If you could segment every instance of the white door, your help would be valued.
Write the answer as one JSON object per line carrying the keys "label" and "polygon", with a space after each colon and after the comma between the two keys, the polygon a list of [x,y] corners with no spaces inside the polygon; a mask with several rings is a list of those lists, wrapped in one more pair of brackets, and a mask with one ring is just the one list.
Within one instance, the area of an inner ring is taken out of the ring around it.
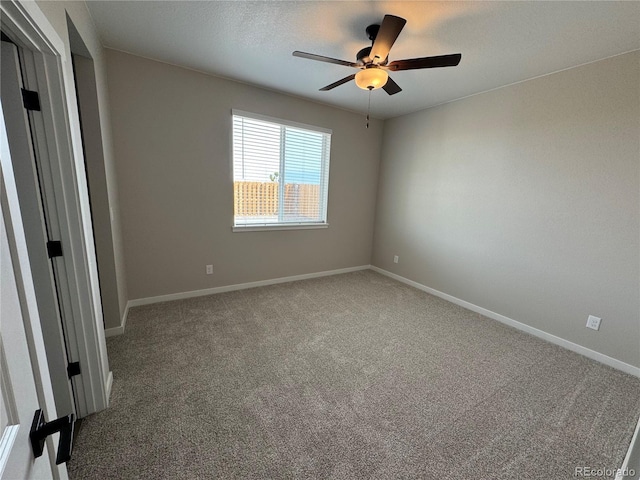
{"label": "white door", "polygon": [[52,460],[56,453],[58,436],[48,438],[41,456],[34,456],[29,438],[35,411],[41,408],[45,412],[46,420],[55,419],[55,408],[38,315],[23,228],[20,217],[19,207],[3,115],[0,107],[0,317],[0,479],[49,478],[67,478],[65,465],[56,466]]}
{"label": "white door", "polygon": [[30,54],[23,50],[21,56],[15,44],[2,40],[1,45],[1,61],[0,80],[3,114],[13,160],[12,168],[17,188],[29,259],[43,333],[57,411],[61,414],[76,413],[73,395],[73,386],[67,372],[68,356],[63,329],[56,285],[61,284],[55,277],[56,258],[49,259],[46,247],[48,240],[60,239],[55,233],[50,232],[53,223],[47,214],[45,195],[42,191],[43,177],[43,168],[33,141],[37,137],[34,126],[42,112],[29,112],[25,107],[23,99],[23,75],[20,58]]}

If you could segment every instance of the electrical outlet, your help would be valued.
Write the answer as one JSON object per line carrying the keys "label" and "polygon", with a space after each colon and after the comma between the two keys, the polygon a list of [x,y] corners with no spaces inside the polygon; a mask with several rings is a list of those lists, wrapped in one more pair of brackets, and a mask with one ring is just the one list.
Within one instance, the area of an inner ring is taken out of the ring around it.
{"label": "electrical outlet", "polygon": [[599,329],[601,321],[601,318],[593,316],[594,315],[589,315],[588,318],[587,322],[586,327],[597,331]]}
{"label": "electrical outlet", "polygon": [[213,265],[206,265],[206,274],[208,275],[213,274]]}
{"label": "electrical outlet", "polygon": [[395,264],[399,263],[399,257],[398,255],[394,255],[394,259],[393,260]]}

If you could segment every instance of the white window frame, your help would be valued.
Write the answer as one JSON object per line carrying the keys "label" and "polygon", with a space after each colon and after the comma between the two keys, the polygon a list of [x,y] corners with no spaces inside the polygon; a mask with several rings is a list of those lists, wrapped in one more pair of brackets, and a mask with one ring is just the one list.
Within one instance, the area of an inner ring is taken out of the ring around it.
{"label": "white window frame", "polygon": [[[326,183],[327,187],[326,196],[320,195],[320,210],[325,222],[303,222],[297,223],[293,222],[289,223],[262,225],[236,225],[234,215],[232,215],[232,232],[250,232],[261,231],[284,230],[321,229],[329,227],[328,218],[328,200],[330,160],[330,153],[328,159],[323,163],[321,171],[321,185]],[[234,183],[233,141],[234,143],[233,120],[233,116],[238,116],[285,126],[296,128],[332,135],[331,129],[316,126],[245,111],[236,109],[231,109],[231,144],[230,142],[231,158],[231,181]],[[283,189],[280,189],[280,195],[283,195]],[[280,203],[282,206],[282,197]]]}

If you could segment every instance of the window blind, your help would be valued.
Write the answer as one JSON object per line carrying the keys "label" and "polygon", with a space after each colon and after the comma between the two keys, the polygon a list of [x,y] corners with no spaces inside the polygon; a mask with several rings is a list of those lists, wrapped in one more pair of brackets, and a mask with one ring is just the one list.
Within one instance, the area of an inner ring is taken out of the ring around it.
{"label": "window blind", "polygon": [[234,191],[234,226],[261,226],[326,224],[331,132],[327,130],[247,113],[233,111],[233,169]]}

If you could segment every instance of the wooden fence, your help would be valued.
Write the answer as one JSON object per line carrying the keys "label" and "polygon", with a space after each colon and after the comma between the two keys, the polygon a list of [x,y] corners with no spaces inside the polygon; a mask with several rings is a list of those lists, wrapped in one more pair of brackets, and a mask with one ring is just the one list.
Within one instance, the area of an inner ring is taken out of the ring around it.
{"label": "wooden fence", "polygon": [[[280,184],[276,182],[241,182],[234,182],[234,215],[239,216],[253,217],[268,216],[278,216],[279,198],[279,190]],[[306,218],[319,218],[319,185],[307,184],[285,184],[284,201],[284,216]]]}

